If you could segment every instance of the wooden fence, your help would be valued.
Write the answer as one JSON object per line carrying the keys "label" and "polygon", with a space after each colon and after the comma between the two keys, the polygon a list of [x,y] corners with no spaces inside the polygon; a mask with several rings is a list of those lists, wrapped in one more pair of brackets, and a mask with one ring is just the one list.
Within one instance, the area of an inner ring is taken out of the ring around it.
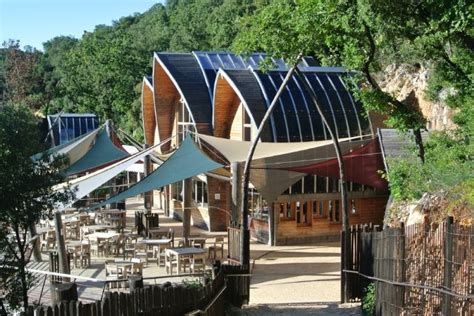
{"label": "wooden fence", "polygon": [[25,315],[30,316],[129,316],[141,315],[145,316],[160,315],[195,315],[216,316],[225,315],[224,306],[225,300],[239,307],[249,302],[250,275],[248,273],[248,268],[236,265],[222,265],[211,282],[203,286],[198,286],[167,283],[158,285],[147,286],[136,289],[129,293],[125,292],[105,292],[104,297],[93,303],[84,304],[78,301],[61,302],[53,306],[30,307]]}
{"label": "wooden fence", "polygon": [[228,261],[232,264],[240,264],[241,262],[241,232],[240,228],[236,227],[228,227],[228,258],[227,256]]}
{"label": "wooden fence", "polygon": [[[381,227],[377,225],[368,224],[352,225],[349,230],[350,238],[350,245],[351,245],[349,253],[342,252],[341,256],[348,256],[348,270],[357,271],[369,276],[373,276],[373,263],[374,257],[372,237],[371,233],[379,232],[381,231]],[[363,290],[370,284],[370,280],[356,273],[346,273],[341,279],[341,300],[344,302],[356,302],[361,300],[363,295]],[[341,232],[341,249],[344,250],[343,244],[344,238],[344,232]],[[344,282],[347,282],[348,293],[344,294]],[[365,234],[363,239],[362,235],[363,231]]]}
{"label": "wooden fence", "polygon": [[200,315],[223,315],[224,311],[223,302],[224,297],[222,295],[214,300],[214,296],[224,288],[224,276],[220,272],[211,283],[205,286],[201,287],[186,286],[168,283],[157,285],[147,286],[136,289],[130,293],[122,292],[105,292],[104,297],[96,302],[87,304],[83,304],[78,301],[72,301],[68,302],[64,301],[53,306],[30,308],[27,316],[92,316],[98,315],[105,316],[130,316],[141,315],[145,316],[158,315],[182,315],[195,311]]}
{"label": "wooden fence", "polygon": [[[352,237],[352,273],[347,274],[349,289],[348,295],[350,299],[360,298],[362,289],[369,280],[376,281],[376,311],[378,315],[474,315],[474,226],[461,226],[450,218],[441,224],[428,226],[420,224],[404,227],[386,229],[380,232],[366,229],[357,229],[351,230]],[[362,281],[362,276],[368,280]]]}
{"label": "wooden fence", "polygon": [[249,304],[250,290],[250,280],[249,267],[240,265],[222,265],[222,271],[225,276],[227,280],[225,297],[228,302],[235,306],[240,307],[245,304]]}

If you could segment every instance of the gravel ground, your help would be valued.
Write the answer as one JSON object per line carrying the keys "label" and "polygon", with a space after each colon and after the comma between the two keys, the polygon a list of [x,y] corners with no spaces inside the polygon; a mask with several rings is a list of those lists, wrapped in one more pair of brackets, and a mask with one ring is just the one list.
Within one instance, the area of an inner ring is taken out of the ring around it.
{"label": "gravel ground", "polygon": [[360,315],[360,304],[339,304],[340,296],[340,251],[339,242],[313,245],[270,247],[259,244],[251,244],[251,254],[254,261],[253,274],[251,283],[250,304],[240,311],[234,310],[229,315]]}

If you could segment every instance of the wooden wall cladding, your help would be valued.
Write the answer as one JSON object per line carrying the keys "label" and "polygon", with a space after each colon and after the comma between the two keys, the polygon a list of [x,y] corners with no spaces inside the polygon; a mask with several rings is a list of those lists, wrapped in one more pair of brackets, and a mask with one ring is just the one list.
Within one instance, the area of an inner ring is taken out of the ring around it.
{"label": "wooden wall cladding", "polygon": [[239,107],[240,101],[233,89],[229,84],[226,79],[222,76],[218,76],[216,84],[215,92],[214,107],[214,136],[224,138],[229,138],[230,136],[232,123]]}
{"label": "wooden wall cladding", "polygon": [[[296,219],[290,219],[286,220],[278,217],[279,215],[277,212],[277,241],[281,244],[292,244],[316,241],[314,237],[323,236],[339,236],[341,229],[342,213],[339,222],[332,222],[327,218],[327,214],[322,218],[313,217],[310,225],[300,226],[296,223]],[[350,225],[363,224],[371,223],[377,225],[382,225],[387,201],[387,197],[372,197],[368,198],[362,198],[356,199],[357,210],[357,214],[350,214],[349,219]],[[312,212],[311,207],[308,212]]]}
{"label": "wooden wall cladding", "polygon": [[153,99],[153,90],[149,83],[148,84],[148,79],[144,79],[142,89],[142,108],[144,129],[145,139],[145,143],[150,146],[154,144],[155,140],[156,120],[155,115],[155,111]]}
{"label": "wooden wall cladding", "polygon": [[[164,140],[172,136],[173,124],[175,117],[175,110],[173,106],[176,100],[179,100],[179,93],[171,80],[158,61],[155,58],[154,63],[153,79],[154,85],[154,97],[155,107],[156,123],[158,127],[158,133],[160,137],[160,140]],[[162,152],[167,152],[170,148],[170,144],[169,142],[160,147]]]}

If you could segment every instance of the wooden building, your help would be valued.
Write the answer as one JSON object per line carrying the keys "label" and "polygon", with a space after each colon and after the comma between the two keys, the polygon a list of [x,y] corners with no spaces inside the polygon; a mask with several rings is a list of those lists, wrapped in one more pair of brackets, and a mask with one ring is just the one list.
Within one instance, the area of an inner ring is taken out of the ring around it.
{"label": "wooden building", "polygon": [[[251,141],[272,99],[283,80],[288,68],[282,60],[274,60],[274,66],[270,71],[262,72],[258,67],[266,54],[256,54],[246,57],[225,53],[194,52],[190,53],[155,53],[153,59],[153,74],[143,79],[142,92],[143,119],[146,143],[151,145],[172,139],[160,147],[163,154],[172,151],[189,134],[197,133],[241,141]],[[341,67],[321,67],[312,57],[305,57],[299,65],[303,78],[293,77],[282,95],[269,123],[262,136],[262,142],[305,142],[331,139],[307,91],[303,88],[300,80],[304,78],[316,94],[330,124],[340,138],[369,135],[376,140],[376,127],[350,92],[348,86],[351,82],[350,74]],[[274,244],[288,244],[326,240],[335,240],[339,238],[342,216],[338,181],[337,177],[305,174],[274,201],[267,201],[253,188],[251,192],[252,235],[263,243],[269,240],[269,212],[274,212],[275,221],[271,223],[275,238]],[[225,230],[229,224],[231,196],[230,170],[202,175],[193,179],[195,207],[192,212],[192,224],[212,231]],[[350,224],[367,223],[382,224],[388,193],[386,188],[376,188],[368,185],[363,176],[360,182],[349,182]],[[182,217],[182,183],[175,183],[155,193],[155,203],[164,208],[168,215],[177,218]]]}

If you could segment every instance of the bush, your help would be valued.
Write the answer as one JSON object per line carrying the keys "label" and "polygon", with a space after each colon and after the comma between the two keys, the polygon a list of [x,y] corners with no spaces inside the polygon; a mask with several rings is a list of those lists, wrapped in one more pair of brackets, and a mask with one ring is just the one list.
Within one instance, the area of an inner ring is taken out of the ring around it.
{"label": "bush", "polygon": [[361,306],[362,310],[362,314],[367,316],[374,315],[375,315],[376,300],[375,289],[375,283],[371,283],[365,288]]}

